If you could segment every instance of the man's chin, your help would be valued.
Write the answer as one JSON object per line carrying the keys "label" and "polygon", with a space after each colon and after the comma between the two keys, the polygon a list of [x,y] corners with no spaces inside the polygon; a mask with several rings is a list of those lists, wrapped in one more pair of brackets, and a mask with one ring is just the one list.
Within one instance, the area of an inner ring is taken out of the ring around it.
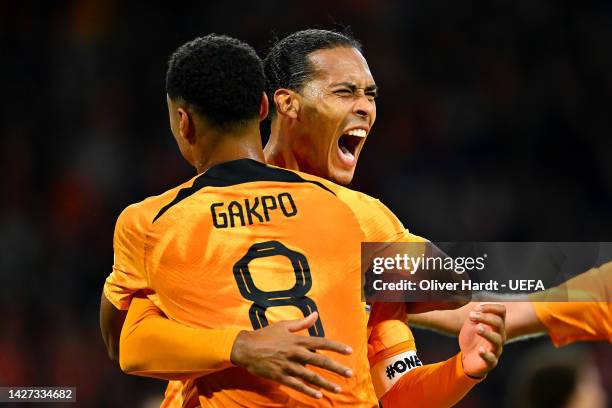
{"label": "man's chin", "polygon": [[348,186],[352,181],[354,174],[354,166],[351,170],[347,169],[335,168],[330,169],[330,174],[329,179],[335,183],[344,186]]}

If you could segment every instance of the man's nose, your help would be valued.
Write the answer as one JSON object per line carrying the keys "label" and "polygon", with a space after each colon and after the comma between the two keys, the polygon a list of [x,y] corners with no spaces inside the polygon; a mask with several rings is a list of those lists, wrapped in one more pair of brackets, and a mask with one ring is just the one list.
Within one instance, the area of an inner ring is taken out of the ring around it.
{"label": "man's nose", "polygon": [[355,102],[353,112],[360,117],[369,118],[374,114],[375,110],[375,105],[374,101],[369,98],[369,97],[365,95],[359,96]]}

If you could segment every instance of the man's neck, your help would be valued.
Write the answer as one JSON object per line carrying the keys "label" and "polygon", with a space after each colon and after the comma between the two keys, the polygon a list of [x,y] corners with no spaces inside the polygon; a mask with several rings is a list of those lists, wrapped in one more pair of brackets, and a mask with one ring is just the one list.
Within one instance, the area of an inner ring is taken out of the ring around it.
{"label": "man's neck", "polygon": [[276,166],[292,170],[301,170],[291,148],[288,140],[283,140],[283,135],[287,132],[283,132],[279,121],[273,121],[271,125],[271,132],[269,140],[264,149],[264,154],[266,163]]}
{"label": "man's neck", "polygon": [[216,134],[207,135],[202,139],[207,141],[197,148],[198,152],[193,163],[199,175],[215,165],[225,162],[242,159],[249,159],[264,162],[264,155],[262,149],[260,136],[258,127],[246,129],[238,134]]}

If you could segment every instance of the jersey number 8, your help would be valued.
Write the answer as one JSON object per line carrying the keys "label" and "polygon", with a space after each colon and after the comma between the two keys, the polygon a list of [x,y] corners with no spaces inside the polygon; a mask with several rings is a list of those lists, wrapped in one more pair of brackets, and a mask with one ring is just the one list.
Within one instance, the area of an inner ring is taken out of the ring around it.
{"label": "jersey number 8", "polygon": [[[233,273],[242,296],[253,302],[249,311],[250,320],[254,329],[259,329],[269,325],[265,313],[268,308],[282,306],[294,306],[300,309],[305,317],[318,310],[315,302],[305,295],[311,288],[312,284],[310,270],[306,257],[301,253],[291,250],[278,241],[267,241],[252,245],[247,252],[233,267]],[[256,259],[272,256],[284,256],[291,262],[295,276],[295,284],[291,289],[274,291],[263,291],[256,286],[252,278],[248,263]],[[310,336],[324,337],[324,331],[319,313],[319,317],[314,325],[308,329]]]}

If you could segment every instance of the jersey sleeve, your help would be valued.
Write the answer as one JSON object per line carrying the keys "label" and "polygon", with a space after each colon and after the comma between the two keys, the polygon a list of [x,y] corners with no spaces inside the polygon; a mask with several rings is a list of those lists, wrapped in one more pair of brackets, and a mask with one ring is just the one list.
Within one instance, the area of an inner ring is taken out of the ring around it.
{"label": "jersey sleeve", "polygon": [[[401,377],[412,369],[422,365],[418,357],[414,337],[410,329],[405,322],[405,305],[402,312],[403,303],[376,303],[373,308],[368,323],[368,357],[373,385],[378,398],[385,394]],[[406,368],[402,370],[395,370],[393,375],[389,375],[387,367],[396,365],[399,360],[401,368]],[[403,315],[404,320],[393,318]]]}
{"label": "jersey sleeve", "polygon": [[[469,377],[463,372],[460,354],[446,361],[424,366],[417,357],[416,347],[412,333],[405,323],[407,305],[403,303],[378,304],[373,303],[369,326],[370,332],[369,338],[368,355],[372,370],[371,374],[377,395],[382,401],[384,408],[405,406],[407,399],[413,406],[446,407],[456,404],[478,381]],[[349,204],[357,217],[366,242],[393,243],[411,242],[425,244],[408,249],[418,255],[424,253],[428,241],[421,237],[410,233],[390,210],[378,200],[365,195],[358,195]],[[373,253],[366,254],[366,258],[395,251],[388,245],[374,246]]]}
{"label": "jersey sleeve", "polygon": [[413,234],[408,231],[397,217],[379,200],[363,194],[359,194],[348,202],[349,206],[351,207],[357,218],[365,237],[365,242],[428,242],[423,238]]}
{"label": "jersey sleeve", "polygon": [[236,328],[218,329],[207,329],[193,328],[168,319],[148,298],[138,296],[132,299],[121,334],[120,343],[120,364],[123,371],[129,374],[172,380],[182,380],[215,372],[233,366],[230,359],[233,345],[237,336],[242,330]]}
{"label": "jersey sleeve", "polygon": [[[375,390],[379,398],[387,392],[399,379],[403,375],[414,368],[422,365],[418,358],[413,334],[406,323],[407,311],[407,304],[402,302],[386,303],[374,302],[368,321],[368,357],[371,369],[371,374]],[[422,238],[410,233],[401,222],[382,202],[369,196],[360,194],[353,199],[350,204],[358,220],[364,235],[364,242],[394,243],[399,242],[427,242]],[[395,364],[398,360],[401,367],[405,362],[406,369],[391,376],[386,373],[387,366]],[[387,250],[387,245],[380,245],[371,249],[375,252],[367,254],[366,258],[372,257]]]}
{"label": "jersey sleeve", "polygon": [[402,312],[396,308],[385,308],[386,305],[396,306],[398,304],[374,304],[380,307],[378,313],[374,307],[370,318],[376,324],[369,328],[370,332],[368,343],[368,357],[371,369],[372,380],[377,397],[382,400],[384,408],[404,406],[408,399],[413,406],[442,407],[453,406],[463,398],[481,379],[475,379],[465,375],[461,362],[461,353],[446,361],[424,366],[418,357],[414,337],[409,327],[401,320],[393,320],[393,317],[400,316]]}
{"label": "jersey sleeve", "polygon": [[395,354],[392,349],[396,347],[401,346],[400,352],[409,349],[416,350],[413,334],[405,322],[407,316],[405,303],[381,303],[377,302],[372,305],[368,320],[368,357],[371,367],[379,360]]}
{"label": "jersey sleeve", "polygon": [[[608,263],[577,276],[558,286],[545,292],[530,296],[534,310],[538,318],[546,328],[553,343],[558,347],[579,341],[591,341],[602,340],[612,342],[612,263]],[[567,296],[568,301],[556,301],[548,302],[540,300],[556,295],[560,296]]]}
{"label": "jersey sleeve", "polygon": [[[454,406],[482,379],[474,379],[469,377],[464,373],[461,361],[461,352],[453,357],[442,362],[417,367],[401,377],[381,399],[382,404],[385,408],[404,407],[409,400],[411,406],[420,407],[443,408]],[[389,372],[391,376],[399,368],[403,368],[401,364],[389,365]]]}
{"label": "jersey sleeve", "polygon": [[135,292],[148,289],[148,282],[144,264],[145,252],[145,237],[147,225],[137,205],[133,205],[126,208],[120,215],[116,223],[113,241],[114,260],[112,271],[106,280],[104,287],[104,295],[114,306],[121,310],[126,310]]}

